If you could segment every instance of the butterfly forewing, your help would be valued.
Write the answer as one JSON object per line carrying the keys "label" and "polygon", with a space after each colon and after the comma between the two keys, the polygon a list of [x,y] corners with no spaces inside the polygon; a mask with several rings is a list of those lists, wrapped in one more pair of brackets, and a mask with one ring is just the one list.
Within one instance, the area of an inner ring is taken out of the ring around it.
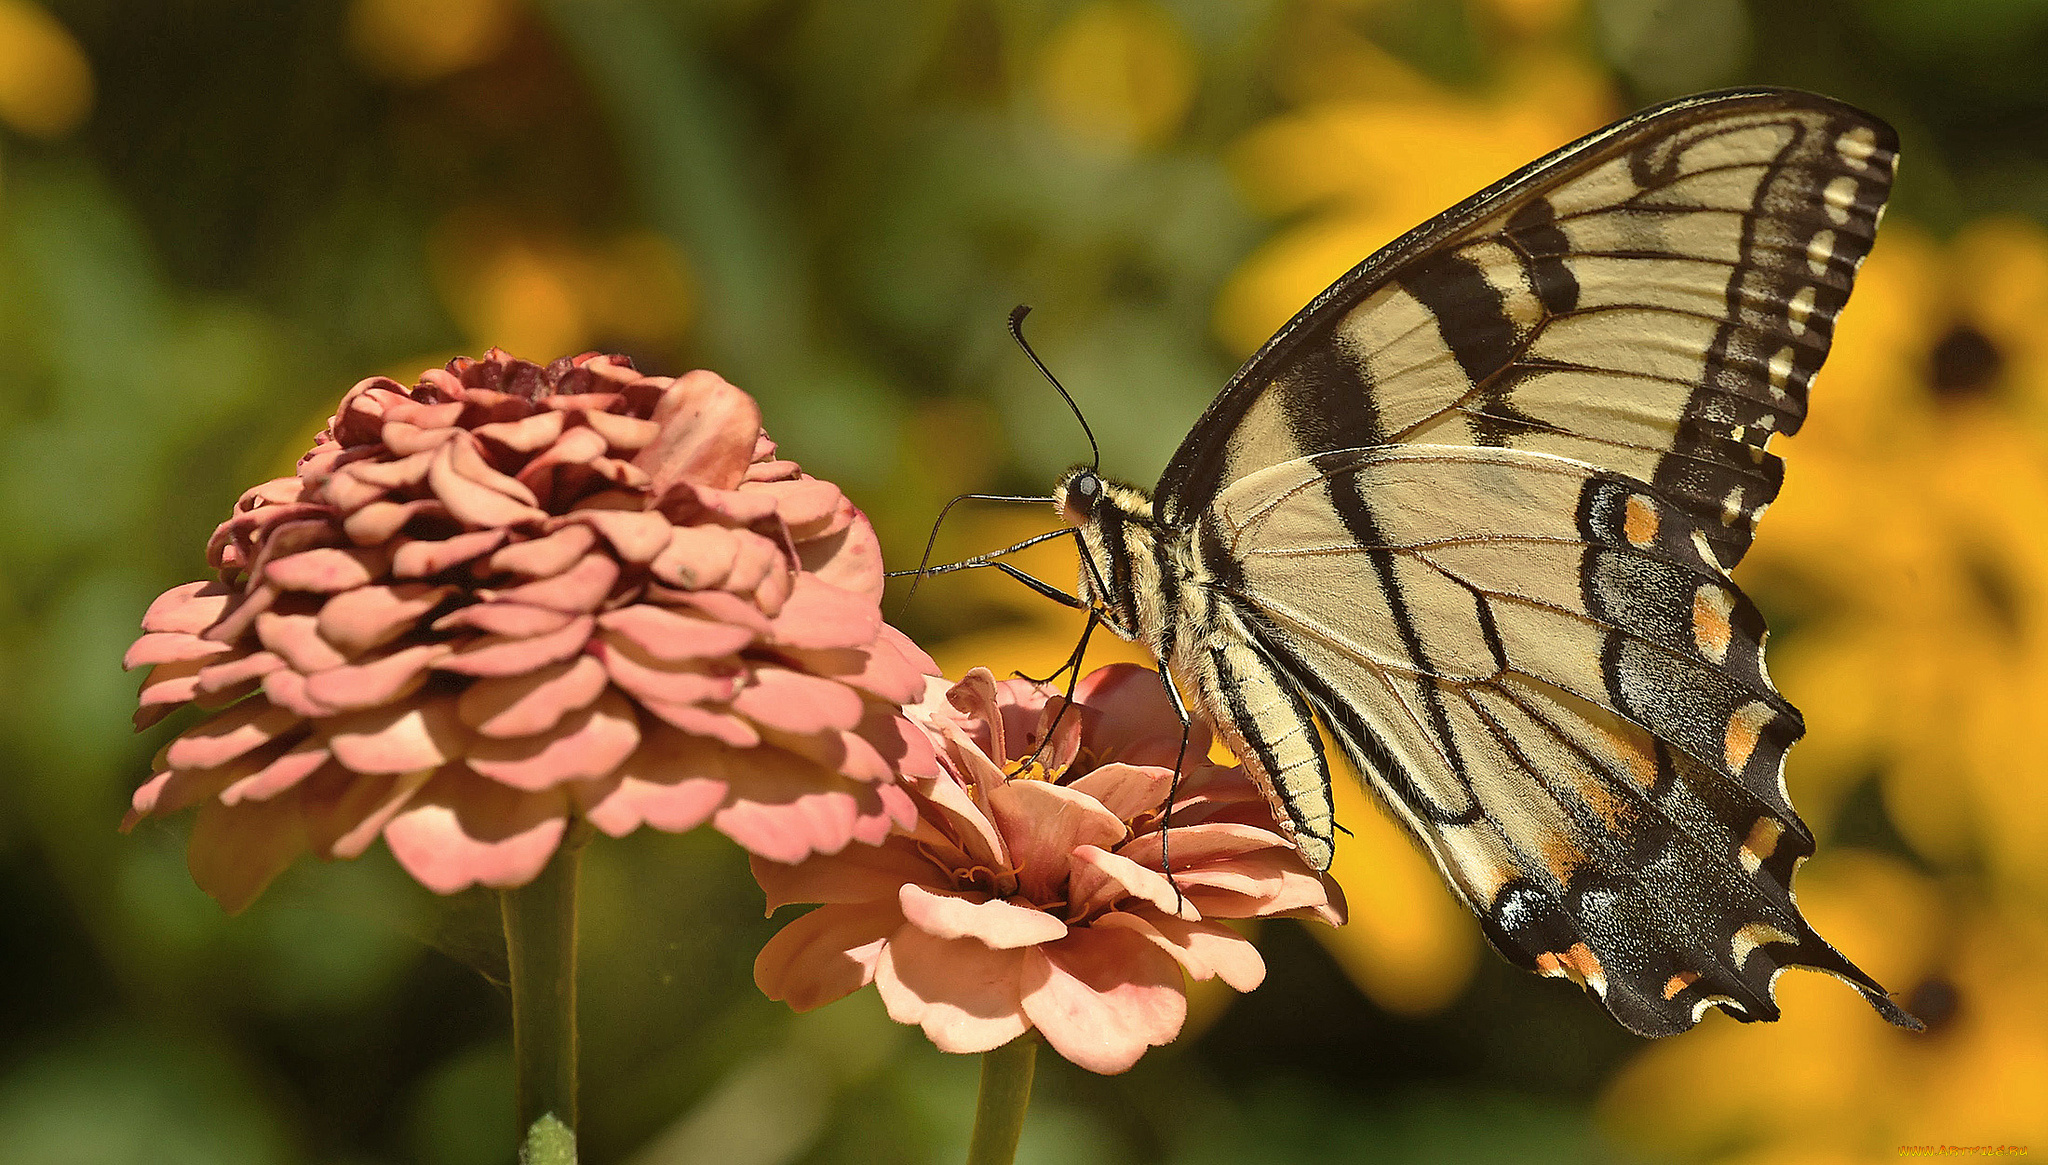
{"label": "butterfly forewing", "polygon": [[1845,977],[1893,1022],[1914,1023],[1808,926],[1791,899],[1791,875],[1814,844],[1785,794],[1782,764],[1804,723],[1767,678],[1762,617],[1728,577],[1782,480],[1768,437],[1794,430],[1890,188],[1896,138],[1880,121],[1822,97],[1753,91],[1675,101],[1575,143],[1489,188],[1364,261],[1297,316],[1227,384],[1173,458],[1148,508],[1136,492],[1077,524],[1088,556],[1082,590],[1104,610],[1153,613],[1135,627],[1191,702],[1260,778],[1306,858],[1327,867],[1336,833],[1316,720],[1429,854],[1502,952],[1528,969],[1577,980],[1630,1029],[1650,1036],[1682,1031],[1715,1003],[1746,1019],[1775,1018],[1772,985],[1782,967],[1804,965]]}

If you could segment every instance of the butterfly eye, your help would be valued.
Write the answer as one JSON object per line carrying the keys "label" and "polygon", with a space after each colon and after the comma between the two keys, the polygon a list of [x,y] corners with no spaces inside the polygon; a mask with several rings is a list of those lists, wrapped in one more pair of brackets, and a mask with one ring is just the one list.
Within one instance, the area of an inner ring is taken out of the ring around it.
{"label": "butterfly eye", "polygon": [[1102,480],[1089,470],[1083,469],[1075,472],[1066,484],[1064,495],[1064,508],[1076,521],[1088,518],[1103,494]]}

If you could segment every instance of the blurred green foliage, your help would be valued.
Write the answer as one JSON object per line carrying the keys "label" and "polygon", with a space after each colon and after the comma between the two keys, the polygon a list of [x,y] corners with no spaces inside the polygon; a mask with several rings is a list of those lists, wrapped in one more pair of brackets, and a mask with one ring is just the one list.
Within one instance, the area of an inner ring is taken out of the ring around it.
{"label": "blurred green foliage", "polygon": [[[187,0],[0,0],[0,816],[0,1160],[24,1164],[498,1162],[510,1156],[509,1044],[494,904],[481,894],[434,901],[377,850],[357,864],[294,869],[246,915],[226,919],[189,883],[176,827],[113,831],[162,734],[128,735],[134,683],[115,666],[151,596],[202,572],[204,540],[244,486],[286,470],[346,386],[373,371],[400,375],[494,344],[624,351],[655,372],[712,366],[757,396],[782,447],[870,511],[894,560],[914,555],[939,504],[962,489],[1036,488],[1084,447],[1001,327],[1010,305],[1030,301],[1039,349],[1087,405],[1111,471],[1148,481],[1238,358],[1217,318],[1219,293],[1274,230],[1232,171],[1246,133],[1304,100],[1288,79],[1334,27],[1451,98],[1514,95],[1529,44],[1570,57],[1624,109],[1686,89],[1759,81],[1815,88],[1880,111],[1906,138],[1896,212],[1940,236],[1994,211],[2048,220],[2048,7],[2026,0],[1662,4],[1652,0],[1165,0],[1157,5],[979,0]],[[1639,1045],[1572,992],[1528,980],[1489,955],[1451,1006],[1419,1017],[1380,1010],[1299,929],[1266,928],[1270,980],[1191,1038],[1108,1080],[1046,1057],[1022,1159],[1038,1162],[1591,1161],[1627,1159],[1594,1123],[1592,1102]],[[947,1161],[964,1145],[975,1071],[886,1020],[870,992],[801,1019],[758,996],[748,966],[771,928],[736,850],[715,837],[642,834],[591,848],[585,926],[585,1160],[593,1163]],[[1021,618],[1003,605],[932,598],[906,616],[922,642]],[[1904,852],[1880,827],[1855,840]]]}

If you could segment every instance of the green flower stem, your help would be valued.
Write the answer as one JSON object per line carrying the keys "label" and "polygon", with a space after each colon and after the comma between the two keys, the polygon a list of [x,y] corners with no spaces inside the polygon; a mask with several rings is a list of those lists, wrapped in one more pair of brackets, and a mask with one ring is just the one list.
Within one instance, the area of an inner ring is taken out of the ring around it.
{"label": "green flower stem", "polygon": [[1031,1093],[1038,1039],[1030,1032],[983,1055],[979,1097],[967,1165],[1012,1165]]}
{"label": "green flower stem", "polygon": [[584,831],[576,827],[534,882],[500,894],[512,999],[517,1116],[522,1135],[520,1165],[574,1165],[576,1158],[577,1089],[576,888]]}

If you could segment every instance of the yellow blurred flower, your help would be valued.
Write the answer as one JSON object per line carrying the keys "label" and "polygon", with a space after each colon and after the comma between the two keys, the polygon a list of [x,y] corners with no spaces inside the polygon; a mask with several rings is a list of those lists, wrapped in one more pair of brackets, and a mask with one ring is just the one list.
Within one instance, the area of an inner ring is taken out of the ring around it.
{"label": "yellow blurred flower", "polygon": [[1834,354],[1817,387],[1810,423],[1789,445],[1786,488],[1740,577],[1769,605],[1781,603],[1795,612],[1795,630],[1770,659],[1783,688],[1806,712],[1812,735],[1792,756],[1787,777],[1801,804],[1823,823],[1840,797],[1871,772],[1879,773],[1885,806],[1897,831],[1924,857],[1948,867],[1980,862],[2001,888],[2036,904],[2048,888],[2048,757],[2038,745],[2039,709],[2048,704],[2048,460],[2048,283],[2048,235],[2029,223],[1979,222],[1943,249],[1899,223],[1887,227],[1837,333]]}
{"label": "yellow blurred flower", "polygon": [[1745,1026],[1717,1013],[1688,1036],[1651,1045],[1625,1068],[1602,1101],[1602,1121],[1619,1143],[1659,1159],[1753,1164],[1893,1159],[1907,1145],[2042,1145],[2048,1135],[2048,999],[2039,991],[2040,968],[2048,957],[2048,927],[2037,919],[1983,907],[1908,870],[1897,861],[1864,851],[1822,851],[1801,876],[1800,901],[1811,919],[1882,980],[1905,988],[1903,998],[1930,1026],[1920,1035],[1873,1023],[1856,996],[1814,974],[1787,976],[1777,986],[1785,1017],[1776,1024]]}
{"label": "yellow blurred flower", "polygon": [[364,64],[392,79],[415,84],[435,80],[489,60],[506,44],[518,15],[517,0],[353,0],[348,13],[350,44]]}
{"label": "yellow blurred flower", "polygon": [[1303,92],[1372,93],[1314,100],[1255,129],[1237,148],[1233,164],[1242,186],[1256,208],[1275,217],[1299,216],[1254,253],[1226,286],[1216,309],[1218,333],[1233,351],[1249,352],[1331,282],[1380,246],[1498,178],[1609,119],[1609,97],[1585,66],[1567,57],[1548,56],[1527,72],[1533,83],[1508,86],[1497,100],[1457,96],[1431,86],[1362,40],[1333,35],[1306,75],[1298,72],[1291,83]]}
{"label": "yellow blurred flower", "polygon": [[92,71],[86,56],[74,37],[41,6],[21,0],[0,0],[0,122],[27,136],[48,139],[60,137],[77,127],[90,111],[94,90]]}
{"label": "yellow blurred flower", "polygon": [[475,207],[451,215],[430,239],[430,267],[451,313],[476,343],[524,351],[577,352],[603,341],[611,344],[664,343],[678,338],[689,321],[694,300],[682,258],[664,237],[649,231],[630,232],[602,240],[581,239],[568,231],[522,223],[495,209]]}
{"label": "yellow blurred flower", "polygon": [[1191,103],[1196,87],[1196,62],[1182,29],[1172,16],[1156,4],[1138,0],[1114,0],[1083,6],[1056,31],[1045,48],[1040,69],[1040,92],[1051,120],[1076,136],[1100,146],[1121,150],[1156,145],[1168,140],[1180,126]]}

